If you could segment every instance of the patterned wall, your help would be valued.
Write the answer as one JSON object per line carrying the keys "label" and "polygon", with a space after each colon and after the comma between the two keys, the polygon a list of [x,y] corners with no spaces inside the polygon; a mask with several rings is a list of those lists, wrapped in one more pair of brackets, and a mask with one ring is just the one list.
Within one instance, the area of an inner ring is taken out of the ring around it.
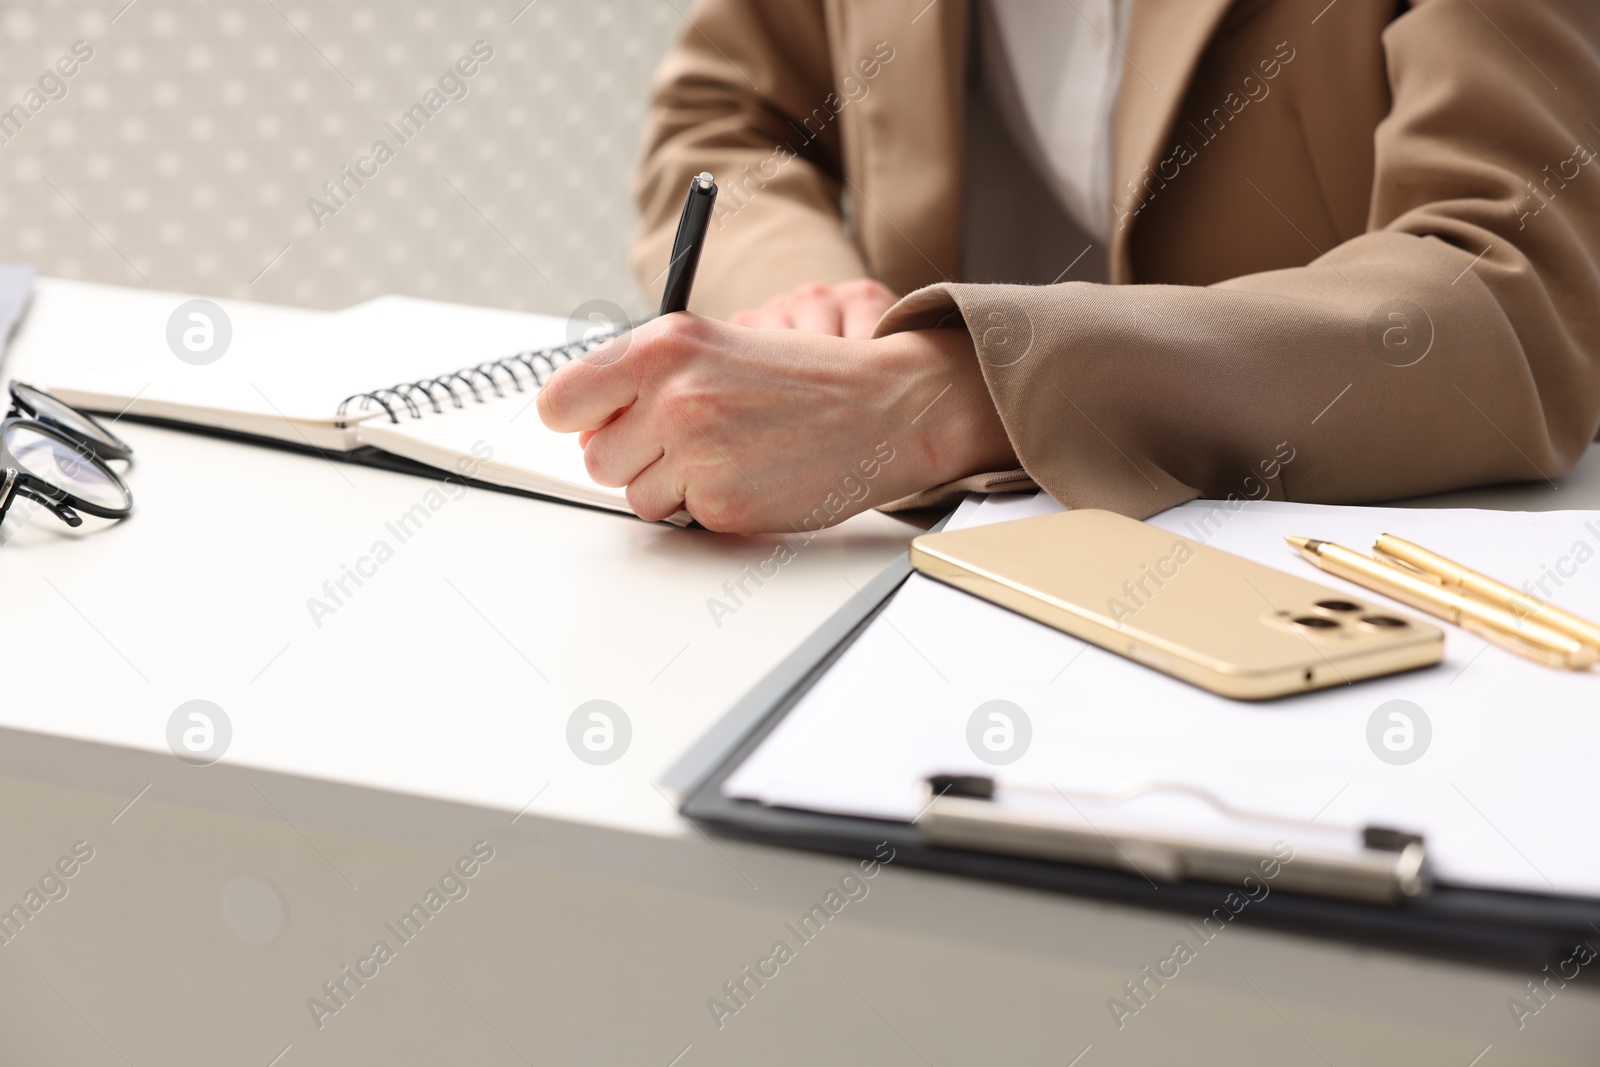
{"label": "patterned wall", "polygon": [[0,257],[35,262],[43,274],[333,309],[386,291],[565,315],[587,299],[610,299],[633,311],[645,305],[624,264],[634,219],[628,186],[650,76],[662,52],[684,27],[686,0],[41,0],[0,4]]}

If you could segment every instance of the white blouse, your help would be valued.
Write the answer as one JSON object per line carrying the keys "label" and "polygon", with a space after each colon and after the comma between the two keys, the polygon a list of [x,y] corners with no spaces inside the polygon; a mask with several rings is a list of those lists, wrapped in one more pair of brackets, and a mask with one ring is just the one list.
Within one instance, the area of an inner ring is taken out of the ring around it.
{"label": "white blouse", "polygon": [[1002,109],[1002,117],[1018,143],[1035,149],[1063,207],[1087,235],[1104,245],[1110,234],[1110,164],[1112,118],[1122,72],[1122,47],[1133,0],[982,0],[989,5],[1016,92],[1001,96],[1018,101],[1022,114],[1014,114],[1015,108]]}

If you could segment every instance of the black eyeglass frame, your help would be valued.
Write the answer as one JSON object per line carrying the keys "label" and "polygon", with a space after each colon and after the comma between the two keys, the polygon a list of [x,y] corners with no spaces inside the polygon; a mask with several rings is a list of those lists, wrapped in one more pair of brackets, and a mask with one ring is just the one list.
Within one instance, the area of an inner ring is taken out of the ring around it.
{"label": "black eyeglass frame", "polygon": [[[9,385],[11,407],[6,417],[11,418],[21,416],[54,428],[75,440],[80,440],[103,462],[114,460],[131,460],[134,450],[93,416],[36,387],[13,380]],[[93,428],[101,435],[101,439],[89,437],[70,425],[58,421],[43,412],[18,390],[26,390],[67,411]]]}
{"label": "black eyeglass frame", "polygon": [[[20,496],[35,500],[71,527],[81,526],[83,521],[78,512],[113,520],[125,518],[132,512],[133,496],[125,482],[94,450],[91,442],[56,425],[29,418],[10,417],[0,420],[0,523],[4,520],[13,502]],[[18,425],[61,443],[79,456],[81,461],[95,466],[110,479],[123,495],[125,502],[123,507],[109,507],[81,497],[27,471],[11,451],[7,441],[11,428]]]}

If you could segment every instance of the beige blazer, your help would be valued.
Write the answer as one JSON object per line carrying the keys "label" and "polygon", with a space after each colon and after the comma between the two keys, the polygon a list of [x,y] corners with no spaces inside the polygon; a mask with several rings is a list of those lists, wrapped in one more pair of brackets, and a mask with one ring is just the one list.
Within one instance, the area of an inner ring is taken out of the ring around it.
{"label": "beige blazer", "polygon": [[689,175],[709,168],[723,187],[718,221],[702,260],[694,310],[719,317],[810,281],[873,275],[904,295],[877,332],[964,325],[1022,466],[922,495],[915,503],[942,501],[952,488],[1042,486],[1063,503],[1143,516],[1196,496],[1370,502],[1499,481],[1549,479],[1571,467],[1600,429],[1600,4],[1593,0],[1414,0],[1190,0],[1136,0],[1114,126],[1111,284],[973,285],[958,282],[965,82],[971,9],[963,0],[703,0],[659,73],[636,186],[644,223],[632,257],[640,281],[657,288]]}

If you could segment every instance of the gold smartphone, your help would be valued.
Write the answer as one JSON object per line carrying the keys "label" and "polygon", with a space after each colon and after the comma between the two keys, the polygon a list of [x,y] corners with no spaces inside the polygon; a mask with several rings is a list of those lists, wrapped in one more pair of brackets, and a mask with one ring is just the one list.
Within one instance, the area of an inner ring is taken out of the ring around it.
{"label": "gold smartphone", "polygon": [[1234,699],[1261,700],[1436,664],[1443,656],[1443,632],[1433,625],[1107,510],[1073,511],[917,537],[910,548],[910,562],[922,573],[1181,680]]}

